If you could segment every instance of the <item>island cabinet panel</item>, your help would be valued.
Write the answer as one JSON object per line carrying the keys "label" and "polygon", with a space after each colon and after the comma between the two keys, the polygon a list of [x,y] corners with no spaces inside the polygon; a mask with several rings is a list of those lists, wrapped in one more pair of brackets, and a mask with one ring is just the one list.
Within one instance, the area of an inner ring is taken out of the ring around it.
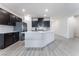
{"label": "island cabinet panel", "polygon": [[18,40],[19,42],[19,32],[14,32],[16,33],[8,33],[0,34],[0,48],[2,49],[7,47],[17,42]]}

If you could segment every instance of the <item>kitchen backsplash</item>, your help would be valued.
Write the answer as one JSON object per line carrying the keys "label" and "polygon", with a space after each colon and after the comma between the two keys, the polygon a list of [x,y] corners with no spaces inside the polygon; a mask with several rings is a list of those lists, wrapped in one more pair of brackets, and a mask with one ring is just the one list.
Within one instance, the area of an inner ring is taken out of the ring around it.
{"label": "kitchen backsplash", "polygon": [[0,33],[5,32],[13,32],[14,31],[14,27],[12,26],[4,25],[0,25]]}

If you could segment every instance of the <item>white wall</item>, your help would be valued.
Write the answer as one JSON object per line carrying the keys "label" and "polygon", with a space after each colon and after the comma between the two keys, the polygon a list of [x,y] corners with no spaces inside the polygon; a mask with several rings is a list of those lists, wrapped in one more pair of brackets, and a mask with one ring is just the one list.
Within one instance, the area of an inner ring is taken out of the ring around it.
{"label": "white wall", "polygon": [[75,24],[74,35],[74,36],[79,38],[79,16],[75,18],[76,23]]}
{"label": "white wall", "polygon": [[53,22],[55,34],[62,36],[66,38],[67,38],[67,18],[63,18],[59,19],[54,19],[54,24]]}
{"label": "white wall", "polygon": [[79,19],[78,21],[75,17],[71,16],[72,17],[61,19],[53,19],[55,20],[54,23],[54,27],[55,33],[66,38],[74,38],[74,36],[79,36],[79,25],[78,27],[79,23]]}
{"label": "white wall", "polygon": [[74,38],[74,36],[76,25],[76,19],[72,16],[73,17],[69,17],[67,20],[67,38]]}
{"label": "white wall", "polygon": [[49,21],[50,19],[50,31],[54,32],[55,31],[54,26],[54,21],[53,17],[50,17]]}
{"label": "white wall", "polygon": [[0,26],[0,33],[9,32],[13,32],[14,31],[14,27],[13,26],[1,25]]}
{"label": "white wall", "polygon": [[24,18],[22,22],[28,23],[27,24],[27,31],[31,31],[32,29],[32,20],[30,15],[26,15],[25,17],[24,15]]}

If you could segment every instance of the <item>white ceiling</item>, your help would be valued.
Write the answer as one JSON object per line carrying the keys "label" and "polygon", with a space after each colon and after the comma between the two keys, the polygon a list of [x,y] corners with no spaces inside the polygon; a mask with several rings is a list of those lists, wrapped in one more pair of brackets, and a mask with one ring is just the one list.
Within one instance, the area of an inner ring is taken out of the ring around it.
{"label": "white ceiling", "polygon": [[[48,16],[63,17],[65,17],[74,15],[78,15],[79,13],[79,4],[77,3],[3,3],[5,4],[1,4],[4,6],[17,14],[21,16],[23,16],[25,13],[26,15],[29,14],[32,16],[43,16],[45,14]],[[46,7],[47,8],[48,8],[49,11],[47,13],[44,11]],[[26,12],[24,13],[23,14],[22,9],[26,9]]]}

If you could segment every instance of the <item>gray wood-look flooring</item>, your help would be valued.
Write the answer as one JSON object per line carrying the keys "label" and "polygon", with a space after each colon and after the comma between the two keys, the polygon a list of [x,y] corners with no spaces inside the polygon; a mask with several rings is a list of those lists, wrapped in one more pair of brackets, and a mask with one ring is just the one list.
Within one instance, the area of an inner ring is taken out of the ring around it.
{"label": "gray wood-look flooring", "polygon": [[38,48],[39,49],[35,48],[28,48],[28,49],[24,47],[24,41],[19,41],[16,43],[4,49],[0,49],[0,56],[79,56],[79,38],[67,39],[64,38],[59,36],[55,36],[55,41],[43,48],[42,49]]}

